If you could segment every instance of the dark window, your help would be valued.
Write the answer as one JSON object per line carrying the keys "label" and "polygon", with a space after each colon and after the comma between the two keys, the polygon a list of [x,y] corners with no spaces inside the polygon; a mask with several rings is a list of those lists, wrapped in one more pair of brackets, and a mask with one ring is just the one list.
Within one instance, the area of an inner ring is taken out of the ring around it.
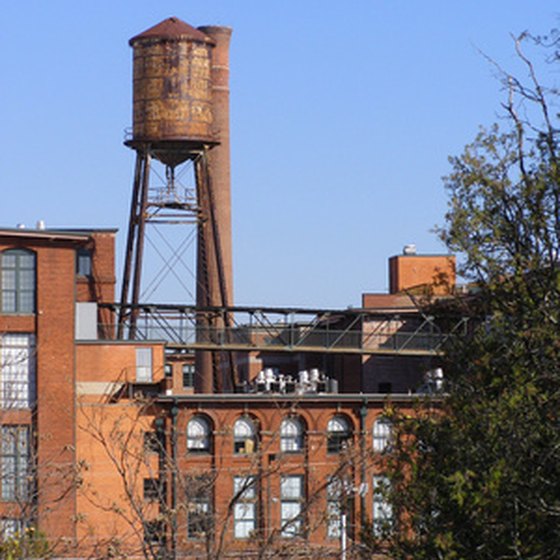
{"label": "dark window", "polygon": [[352,433],[349,421],[343,416],[335,416],[328,422],[327,447],[327,451],[330,453],[337,453],[344,449],[347,445],[352,436]]}
{"label": "dark window", "polygon": [[164,366],[164,373],[165,377],[170,378],[173,376],[173,369],[172,364],[168,363],[167,362]]}
{"label": "dark window", "polygon": [[391,531],[393,524],[393,515],[392,506],[388,498],[388,494],[390,490],[390,480],[385,476],[377,475],[373,477],[373,532],[375,537],[380,538],[386,537]]}
{"label": "dark window", "polygon": [[184,364],[182,369],[183,375],[183,388],[189,388],[194,386],[195,369],[195,364]]}
{"label": "dark window", "polygon": [[144,453],[159,453],[161,450],[161,445],[158,438],[157,433],[152,431],[144,433]]}
{"label": "dark window", "polygon": [[154,546],[164,546],[166,538],[165,535],[165,528],[163,522],[160,520],[153,520],[151,521],[146,521],[143,523],[144,533],[144,542],[149,545]]}
{"label": "dark window", "polygon": [[88,277],[92,275],[92,251],[88,249],[79,249],[76,254],[76,273],[79,275],[88,276]]}
{"label": "dark window", "polygon": [[157,501],[163,498],[163,489],[159,479],[153,478],[144,478],[144,500],[149,501]]}
{"label": "dark window", "polygon": [[209,536],[213,529],[213,510],[212,506],[213,498],[213,482],[210,476],[199,476],[195,477],[190,477],[186,480],[187,496],[187,535],[189,539],[201,539]]}
{"label": "dark window", "polygon": [[1,497],[3,501],[19,501],[28,499],[29,489],[29,463],[30,459],[29,432],[28,426],[20,425],[4,425],[1,429],[1,455],[0,459],[1,475]]}
{"label": "dark window", "polygon": [[382,382],[378,384],[378,392],[384,394],[388,394],[392,393],[392,383],[390,382]]}
{"label": "dark window", "polygon": [[31,314],[35,312],[35,293],[36,289],[35,276],[35,254],[30,251],[15,249],[13,250],[7,250],[0,254],[0,263],[1,297],[0,308],[3,313],[12,313]]}

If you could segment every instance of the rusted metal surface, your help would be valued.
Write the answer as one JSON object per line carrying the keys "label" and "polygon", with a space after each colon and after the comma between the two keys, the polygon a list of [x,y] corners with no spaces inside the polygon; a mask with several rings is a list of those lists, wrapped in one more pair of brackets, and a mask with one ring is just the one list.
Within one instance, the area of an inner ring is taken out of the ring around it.
{"label": "rusted metal surface", "polygon": [[143,40],[172,39],[183,38],[213,44],[213,40],[204,33],[176,17],[170,17],[141,33],[131,38],[129,43],[132,47],[136,41]]}
{"label": "rusted metal surface", "polygon": [[186,140],[203,142],[212,140],[212,102],[211,53],[214,41],[201,32],[175,18],[171,18],[130,40],[134,53],[133,86],[133,141],[169,141]]}

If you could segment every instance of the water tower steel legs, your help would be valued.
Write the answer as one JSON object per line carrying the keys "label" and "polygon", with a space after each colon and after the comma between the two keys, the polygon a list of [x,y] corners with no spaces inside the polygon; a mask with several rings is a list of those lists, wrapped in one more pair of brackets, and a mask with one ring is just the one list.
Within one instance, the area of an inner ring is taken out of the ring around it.
{"label": "water tower steel legs", "polygon": [[[129,339],[135,338],[137,310],[133,307],[138,304],[140,293],[145,228],[151,158],[148,150],[139,150],[136,154],[136,160],[133,193],[131,204],[124,270],[121,295],[121,304],[129,303],[133,306],[130,311],[129,324]],[[127,311],[122,304],[119,314],[118,339],[123,337],[123,329]],[[133,276],[133,286],[131,299],[129,299],[131,272]]]}
{"label": "water tower steel legs", "polygon": [[[194,152],[184,151],[184,159],[194,159],[194,164],[198,213],[197,222],[196,305],[201,308],[227,308],[230,304],[231,272],[224,258],[223,238],[221,234],[219,209],[217,205],[207,147],[203,147]],[[136,338],[138,307],[140,295],[146,223],[150,221],[149,208],[156,203],[149,196],[152,146],[137,146],[135,171],[122,288],[118,330],[118,338],[127,337],[132,340]],[[196,356],[197,377],[195,381],[196,391],[204,393],[221,392],[225,389],[233,390],[238,380],[232,353],[201,351]],[[214,319],[209,312],[202,312],[197,323],[198,331],[197,336],[201,340],[218,335],[226,338],[230,336],[231,318],[229,313],[216,314]],[[227,257],[231,254],[229,247],[231,238],[225,229]]]}

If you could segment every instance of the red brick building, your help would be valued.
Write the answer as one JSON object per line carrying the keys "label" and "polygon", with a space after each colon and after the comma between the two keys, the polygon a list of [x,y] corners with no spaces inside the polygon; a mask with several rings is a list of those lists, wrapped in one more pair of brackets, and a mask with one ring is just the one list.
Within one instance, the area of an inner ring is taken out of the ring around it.
{"label": "red brick building", "polygon": [[[419,332],[422,321],[409,288],[432,284],[443,271],[454,285],[453,262],[447,257],[395,256],[391,270],[400,271],[394,294],[364,295],[363,306],[373,313],[353,322],[342,312],[332,323],[352,323],[346,331],[372,351],[365,355],[357,349],[324,353],[297,348],[234,352],[245,392],[194,394],[194,352],[178,348],[165,339],[117,339],[112,307],[105,305],[114,302],[114,230],[4,229],[0,231],[0,381],[1,433],[0,526],[6,538],[30,523],[44,532],[57,555],[74,557],[155,556],[163,550],[172,557],[236,557],[258,551],[262,554],[307,557],[339,554],[342,546],[352,549],[366,526],[375,532],[390,519],[390,508],[381,497],[383,452],[391,442],[391,425],[384,415],[387,406],[410,407],[426,372],[437,365],[437,354],[410,349],[408,341],[414,328]],[[406,270],[410,261],[418,271]]]}

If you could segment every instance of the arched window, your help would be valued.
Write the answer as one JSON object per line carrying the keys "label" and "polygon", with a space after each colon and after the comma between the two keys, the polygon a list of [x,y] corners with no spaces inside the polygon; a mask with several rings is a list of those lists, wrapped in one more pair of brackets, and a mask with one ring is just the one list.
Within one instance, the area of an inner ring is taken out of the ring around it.
{"label": "arched window", "polygon": [[200,453],[208,453],[211,449],[211,425],[209,420],[202,416],[195,416],[187,423],[187,449],[189,452]]}
{"label": "arched window", "polygon": [[281,424],[280,431],[280,447],[282,452],[298,452],[303,450],[304,444],[304,431],[302,423],[298,418],[292,417],[284,419]]}
{"label": "arched window", "polygon": [[238,419],[237,419],[234,425],[234,453],[239,454],[251,454],[257,449],[257,438],[255,425],[253,420],[248,417],[243,417]]}
{"label": "arched window", "polygon": [[341,451],[352,436],[352,432],[351,425],[347,418],[341,415],[337,415],[330,419],[328,423],[327,450],[330,453],[335,453]]}
{"label": "arched window", "polygon": [[383,452],[389,445],[391,441],[392,435],[392,422],[388,419],[384,417],[379,417],[375,422],[373,426],[373,450],[379,452]]}
{"label": "arched window", "polygon": [[3,313],[12,313],[31,314],[35,312],[35,254],[31,251],[19,249],[15,249],[3,251],[0,255],[0,265],[1,297],[0,308]]}

